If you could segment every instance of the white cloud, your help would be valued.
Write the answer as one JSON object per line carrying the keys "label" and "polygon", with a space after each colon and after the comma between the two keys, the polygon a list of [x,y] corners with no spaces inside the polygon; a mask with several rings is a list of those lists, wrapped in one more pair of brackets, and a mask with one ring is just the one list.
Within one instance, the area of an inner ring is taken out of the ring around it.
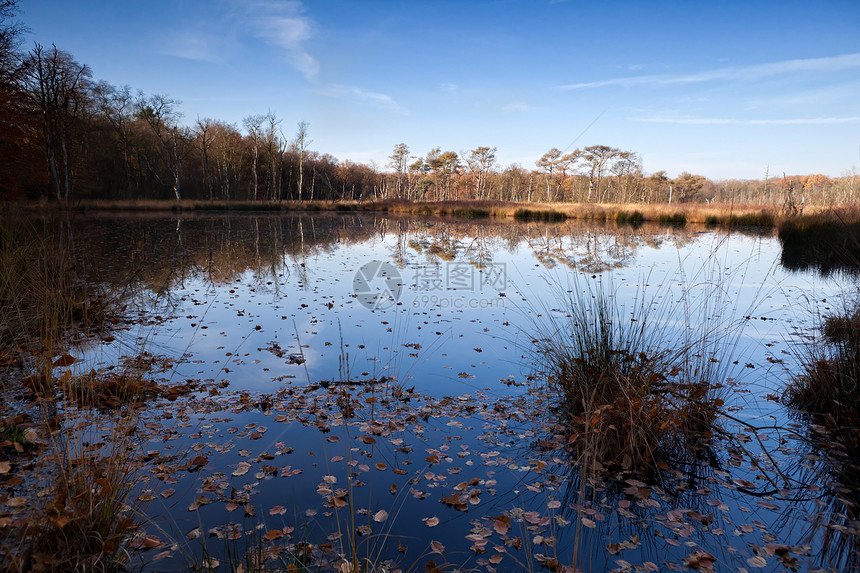
{"label": "white cloud", "polygon": [[726,67],[692,74],[680,75],[649,75],[622,77],[599,81],[578,83],[559,86],[560,89],[572,90],[597,88],[615,86],[621,87],[682,85],[715,81],[753,81],[769,77],[805,73],[822,73],[837,72],[860,67],[860,53],[855,53],[836,56],[819,58],[799,59],[745,66]]}
{"label": "white cloud", "polygon": [[186,30],[170,37],[165,41],[159,53],[163,54],[196,61],[219,62],[223,60],[221,48],[225,40],[220,40],[212,35],[192,30]]}
{"label": "white cloud", "polygon": [[644,118],[635,118],[633,121],[649,123],[659,123],[689,125],[832,125],[860,123],[860,116],[850,117],[830,117],[775,119],[751,119],[745,120],[730,118],[664,118],[660,117]]}
{"label": "white cloud", "polygon": [[366,102],[394,113],[405,114],[406,110],[397,103],[392,97],[387,94],[369,91],[356,86],[352,86],[336,84],[329,84],[322,89],[321,93],[330,97],[339,98],[351,98]]}
{"label": "white cloud", "polygon": [[292,66],[298,70],[308,81],[314,81],[320,70],[319,62],[307,50],[304,44],[313,36],[313,21],[305,15],[305,7],[300,1],[267,1],[237,2],[236,6],[240,8],[242,25],[249,33],[270,45],[283,50]]}

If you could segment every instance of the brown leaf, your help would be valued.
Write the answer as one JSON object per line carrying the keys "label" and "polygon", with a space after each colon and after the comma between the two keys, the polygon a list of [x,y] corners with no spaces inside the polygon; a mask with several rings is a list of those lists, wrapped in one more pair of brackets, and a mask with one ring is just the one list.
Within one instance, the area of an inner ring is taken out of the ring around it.
{"label": "brown leaf", "polygon": [[587,527],[592,528],[592,529],[596,527],[596,522],[586,517],[582,517],[581,520],[582,524]]}
{"label": "brown leaf", "polygon": [[502,515],[494,519],[493,526],[495,531],[500,535],[506,535],[509,529],[510,517]]}
{"label": "brown leaf", "polygon": [[430,544],[432,552],[433,553],[443,554],[445,550],[445,546],[441,543],[437,541],[431,541],[431,544]]}
{"label": "brown leaf", "polygon": [[439,520],[437,517],[433,516],[434,517],[430,517],[422,518],[422,521],[424,521],[428,527],[434,527],[439,524]]}
{"label": "brown leaf", "polygon": [[381,522],[385,521],[388,517],[388,512],[384,510],[379,510],[379,511],[375,513],[373,517],[374,521],[379,522]]}
{"label": "brown leaf", "polygon": [[58,358],[53,364],[54,367],[66,367],[71,365],[75,363],[76,359],[70,355],[66,354]]}
{"label": "brown leaf", "polygon": [[280,538],[284,536],[284,531],[276,529],[272,529],[267,532],[262,538],[266,541],[273,541]]}

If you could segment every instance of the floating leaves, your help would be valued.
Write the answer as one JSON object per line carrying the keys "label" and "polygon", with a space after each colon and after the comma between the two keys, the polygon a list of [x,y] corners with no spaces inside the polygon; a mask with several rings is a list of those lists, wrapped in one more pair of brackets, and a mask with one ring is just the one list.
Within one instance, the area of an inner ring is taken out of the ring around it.
{"label": "floating leaves", "polygon": [[374,521],[379,523],[383,522],[388,519],[389,515],[387,511],[383,510],[379,510],[373,515],[373,519]]}

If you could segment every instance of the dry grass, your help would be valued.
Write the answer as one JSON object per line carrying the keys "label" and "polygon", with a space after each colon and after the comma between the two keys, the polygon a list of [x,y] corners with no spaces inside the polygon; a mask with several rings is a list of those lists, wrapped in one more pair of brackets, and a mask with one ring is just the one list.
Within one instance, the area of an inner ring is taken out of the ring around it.
{"label": "dry grass", "polygon": [[113,410],[106,414],[83,408],[85,392],[70,367],[76,362],[67,352],[70,346],[102,330],[112,314],[112,299],[92,289],[81,277],[87,261],[76,260],[62,223],[47,219],[31,223],[12,217],[0,221],[0,329],[2,335],[4,418],[13,419],[12,429],[22,429],[27,447],[17,448],[17,455],[10,458],[0,481],[8,512],[0,515],[0,568],[6,571],[109,571],[128,558],[129,535],[138,527],[140,503],[131,498],[137,482],[141,440],[133,410]]}
{"label": "dry grass", "polygon": [[822,418],[831,428],[840,428],[852,435],[852,440],[856,440],[855,434],[860,425],[860,303],[855,303],[854,307],[824,318],[821,327],[821,337],[806,346],[803,358],[804,372],[790,383],[786,391],[786,400],[789,405]]}
{"label": "dry grass", "polygon": [[[75,203],[71,208],[75,210],[94,211],[222,211],[230,210],[249,211],[296,211],[381,212],[427,216],[431,215],[470,218],[489,217],[498,218],[534,219],[548,221],[570,219],[597,221],[616,221],[624,223],[634,220],[649,222],[708,224],[730,227],[737,226],[772,227],[782,220],[776,208],[757,205],[702,204],[698,203],[656,204],[535,203],[491,200],[415,201],[385,199],[381,200],[350,201],[308,201],[186,200],[181,203],[169,200],[92,200]],[[57,205],[36,204],[27,206],[37,210],[56,209]]]}
{"label": "dry grass", "polygon": [[[656,304],[657,297],[646,301],[643,291],[636,295],[634,303],[622,301],[611,287],[577,284],[561,291],[556,306],[562,306],[563,315],[548,309],[531,310],[530,315],[537,316],[532,336],[536,361],[546,374],[550,393],[559,397],[558,416],[565,428],[568,442],[583,464],[586,477],[600,479],[617,472],[633,473],[649,479],[664,462],[674,468],[692,463],[708,451],[713,433],[719,431],[718,420],[723,403],[728,353],[736,342],[740,326],[726,322],[704,326],[698,315],[713,315],[711,309],[722,307],[719,287],[712,289],[710,300],[699,302],[701,309],[683,311]],[[670,332],[667,324],[682,324],[682,332]]]}

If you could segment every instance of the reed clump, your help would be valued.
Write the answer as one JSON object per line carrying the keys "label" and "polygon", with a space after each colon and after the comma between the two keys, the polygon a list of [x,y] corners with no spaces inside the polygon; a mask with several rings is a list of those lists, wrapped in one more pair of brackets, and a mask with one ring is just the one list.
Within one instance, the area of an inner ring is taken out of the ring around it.
{"label": "reed clump", "polygon": [[854,307],[824,318],[821,327],[821,337],[807,346],[802,374],[796,377],[788,386],[785,394],[786,402],[791,406],[821,418],[832,428],[839,428],[855,434],[860,426],[860,303],[856,303]]}
{"label": "reed clump", "polygon": [[791,270],[818,269],[822,274],[827,275],[835,271],[843,271],[853,274],[860,274],[860,226],[860,210],[855,209],[821,213],[810,216],[793,217],[784,220],[779,224],[778,236],[782,246],[781,263]]}
{"label": "reed clump", "polygon": [[[723,400],[725,373],[720,371],[723,360],[716,357],[727,350],[715,326],[694,333],[696,320],[689,316],[685,334],[670,333],[667,325],[675,321],[670,312],[658,312],[641,298],[632,311],[612,292],[601,286],[569,290],[563,305],[564,317],[557,316],[538,326],[538,334],[533,337],[536,358],[546,374],[549,394],[558,397],[557,414],[566,430],[568,444],[582,462],[586,473],[593,477],[606,477],[619,471],[650,477],[665,462],[674,467],[692,462],[707,453],[717,426]],[[681,340],[675,345],[667,345],[666,340]]]}
{"label": "reed clump", "polygon": [[644,221],[644,216],[641,211],[635,210],[634,211],[620,210],[616,215],[616,222],[619,224],[626,224],[635,227],[641,226]]}
{"label": "reed clump", "polygon": [[541,209],[519,208],[514,211],[513,216],[516,219],[522,219],[544,221],[561,221],[567,219],[568,215],[564,212],[553,209]]}

